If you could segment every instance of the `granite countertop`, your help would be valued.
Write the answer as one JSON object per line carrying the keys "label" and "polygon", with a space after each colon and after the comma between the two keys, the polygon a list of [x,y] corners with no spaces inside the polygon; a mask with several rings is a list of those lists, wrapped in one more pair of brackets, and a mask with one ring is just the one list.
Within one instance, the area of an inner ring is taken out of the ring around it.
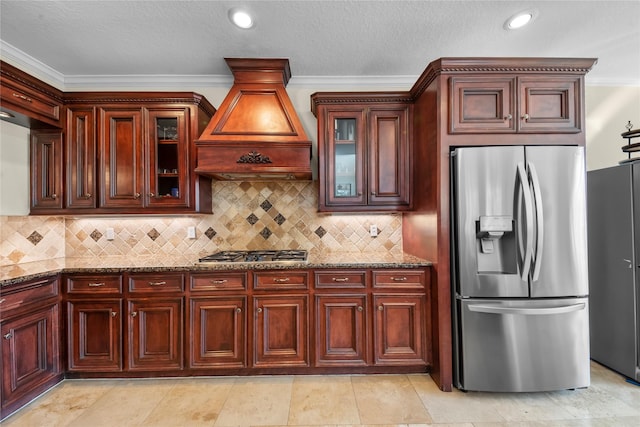
{"label": "granite countertop", "polygon": [[140,257],[96,257],[74,258],[58,258],[45,261],[34,262],[0,267],[0,287],[63,272],[70,273],[117,273],[125,271],[134,272],[169,271],[185,271],[246,270],[306,269],[327,268],[410,268],[431,266],[431,262],[408,254],[370,253],[343,253],[337,252],[325,254],[309,254],[307,262],[199,263],[197,257],[191,256],[167,257],[150,256]]}

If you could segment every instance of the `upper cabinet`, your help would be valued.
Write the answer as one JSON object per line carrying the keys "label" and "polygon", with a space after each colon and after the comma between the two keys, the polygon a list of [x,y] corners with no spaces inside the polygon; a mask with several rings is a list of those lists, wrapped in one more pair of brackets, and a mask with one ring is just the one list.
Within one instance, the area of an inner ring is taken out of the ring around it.
{"label": "upper cabinet", "polygon": [[66,131],[64,146],[66,169],[54,176],[63,176],[59,206],[37,206],[32,203],[31,212],[41,214],[145,214],[211,212],[211,188],[210,179],[195,174],[195,147],[193,143],[216,110],[203,98],[195,93],[157,93],[115,93],[79,93],[67,94]]}
{"label": "upper cabinet", "polygon": [[409,210],[411,206],[411,106],[406,95],[390,93],[314,93],[311,98],[313,111],[318,119],[319,199],[319,212],[366,212],[370,211],[387,212]]}
{"label": "upper cabinet", "polygon": [[504,76],[452,76],[449,81],[450,91],[450,133],[511,133],[516,132],[539,133],[579,133],[582,129],[581,93],[582,77],[577,75],[561,76],[530,75],[526,76],[510,75]]}

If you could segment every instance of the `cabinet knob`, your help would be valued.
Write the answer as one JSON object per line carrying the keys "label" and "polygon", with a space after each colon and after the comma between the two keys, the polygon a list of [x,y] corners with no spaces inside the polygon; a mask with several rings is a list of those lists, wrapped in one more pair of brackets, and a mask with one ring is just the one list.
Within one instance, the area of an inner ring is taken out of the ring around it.
{"label": "cabinet knob", "polygon": [[235,313],[241,313],[242,311],[243,310],[239,307],[237,307],[235,311],[237,312]]}
{"label": "cabinet knob", "polygon": [[113,311],[112,313],[111,311],[111,317],[115,317],[117,316],[117,312]]}
{"label": "cabinet knob", "polygon": [[4,303],[6,300],[7,299],[4,298],[0,299],[0,304]]}
{"label": "cabinet knob", "polygon": [[162,286],[166,284],[166,281],[162,281],[158,282],[148,282],[149,286]]}
{"label": "cabinet knob", "polygon": [[372,196],[376,196],[378,194],[376,192],[372,191],[371,194]]}
{"label": "cabinet knob", "polygon": [[87,193],[83,196],[87,199],[88,199],[92,197],[92,194],[91,193]]}
{"label": "cabinet knob", "polygon": [[6,334],[5,333],[4,338],[8,340],[9,339],[13,337],[11,336],[13,336],[11,332],[10,332]]}
{"label": "cabinet knob", "polygon": [[134,195],[134,199],[139,199],[141,195],[140,193],[135,193]]}
{"label": "cabinet knob", "polygon": [[381,305],[379,305],[378,308],[379,311],[383,311],[384,309],[385,308]]}
{"label": "cabinet knob", "polygon": [[262,313],[263,309],[259,307],[258,309],[257,307],[257,312],[260,313]]}
{"label": "cabinet knob", "polygon": [[521,118],[524,120],[528,120],[530,118],[529,114],[525,113]]}
{"label": "cabinet knob", "polygon": [[362,312],[363,311],[363,307],[362,306],[358,306],[357,309],[358,312]]}
{"label": "cabinet knob", "polygon": [[136,317],[137,315],[137,311],[136,313],[135,311],[131,313],[132,318],[133,317]]}
{"label": "cabinet knob", "polygon": [[53,193],[51,196],[51,198],[55,200],[55,198],[56,200],[58,196],[57,195],[57,194]]}
{"label": "cabinet knob", "polygon": [[503,118],[506,120],[511,120],[513,118],[512,114],[508,114]]}
{"label": "cabinet knob", "polygon": [[151,198],[155,197],[155,193],[151,192],[149,194],[150,199]]}
{"label": "cabinet knob", "polygon": [[99,282],[101,283],[90,283],[89,282],[88,287],[100,287],[105,286],[105,283],[103,282]]}

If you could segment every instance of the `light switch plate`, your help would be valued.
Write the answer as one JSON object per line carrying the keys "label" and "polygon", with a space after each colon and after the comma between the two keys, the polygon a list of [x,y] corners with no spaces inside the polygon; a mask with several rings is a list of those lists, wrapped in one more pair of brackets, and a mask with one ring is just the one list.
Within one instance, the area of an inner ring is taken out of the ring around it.
{"label": "light switch plate", "polygon": [[115,236],[115,233],[113,228],[112,227],[108,227],[107,229],[106,227],[106,239],[112,241],[110,240],[114,240]]}
{"label": "light switch plate", "polygon": [[187,238],[191,239],[195,239],[196,237],[196,231],[194,226],[189,226],[187,229]]}

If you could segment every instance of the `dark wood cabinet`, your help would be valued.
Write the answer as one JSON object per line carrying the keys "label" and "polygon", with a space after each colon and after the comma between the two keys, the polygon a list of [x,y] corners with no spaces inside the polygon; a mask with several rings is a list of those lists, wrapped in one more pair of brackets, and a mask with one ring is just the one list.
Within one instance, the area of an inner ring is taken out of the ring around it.
{"label": "dark wood cabinet", "polygon": [[450,133],[577,133],[582,131],[581,90],[581,76],[522,76],[514,75],[486,77],[476,75],[450,77]]}
{"label": "dark wood cabinet", "polygon": [[367,301],[367,295],[316,295],[316,366],[366,366],[368,362],[368,319],[369,313]]}
{"label": "dark wood cabinet", "polygon": [[426,364],[425,339],[425,322],[424,313],[425,299],[424,295],[390,295],[373,293],[373,303],[375,312],[374,329],[374,353],[376,365],[402,365],[414,363],[419,364]]}
{"label": "dark wood cabinet", "polygon": [[97,205],[96,170],[97,158],[96,154],[95,117],[95,109],[91,107],[81,108],[67,108],[66,137],[66,176],[65,195],[66,207],[72,209],[95,209]]}
{"label": "dark wood cabinet", "polygon": [[399,211],[411,209],[412,168],[411,161],[411,104],[406,96],[395,93],[314,93],[311,97],[312,109],[318,120],[319,194],[319,211],[336,212]]}
{"label": "dark wood cabinet", "polygon": [[286,295],[266,296],[254,296],[253,302],[254,324],[254,347],[255,351],[253,365],[260,368],[291,367],[309,367],[308,339],[309,335],[308,326],[308,295]]}
{"label": "dark wood cabinet", "polygon": [[60,318],[58,281],[56,276],[32,281],[15,286],[3,287],[0,291],[0,315],[2,375],[1,412],[0,419],[62,379],[62,371],[60,361],[60,333],[59,326]]}
{"label": "dark wood cabinet", "polygon": [[42,210],[57,209],[61,209],[63,205],[63,190],[62,186],[63,176],[63,149],[62,132],[58,130],[42,130],[38,131],[32,131],[31,136],[30,164],[31,180],[31,208],[32,212],[37,212]]}

